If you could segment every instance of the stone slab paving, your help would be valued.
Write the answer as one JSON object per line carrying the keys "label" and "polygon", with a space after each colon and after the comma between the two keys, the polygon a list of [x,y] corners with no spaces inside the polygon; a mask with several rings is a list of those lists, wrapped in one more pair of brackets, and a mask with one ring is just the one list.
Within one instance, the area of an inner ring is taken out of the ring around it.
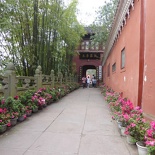
{"label": "stone slab paving", "polygon": [[135,145],[130,145],[126,143],[126,138],[121,136],[118,128],[117,127],[116,122],[111,119],[111,114],[108,108],[107,104],[104,100],[98,88],[81,88],[69,94],[65,97],[56,103],[54,103],[41,111],[28,118],[23,122],[18,124],[0,136],[0,155],[138,155],[137,149]]}

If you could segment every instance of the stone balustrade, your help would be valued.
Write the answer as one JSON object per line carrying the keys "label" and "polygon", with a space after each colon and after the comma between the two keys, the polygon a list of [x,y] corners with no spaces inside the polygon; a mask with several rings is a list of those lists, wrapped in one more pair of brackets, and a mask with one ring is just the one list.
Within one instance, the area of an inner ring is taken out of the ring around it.
{"label": "stone balustrade", "polygon": [[54,70],[51,70],[51,71],[50,75],[46,75],[42,74],[42,69],[39,65],[35,71],[35,73],[34,77],[30,76],[16,76],[15,71],[15,67],[13,63],[9,63],[6,68],[4,75],[0,75],[0,96],[4,96],[4,98],[8,98],[6,97],[11,96],[13,97],[19,94],[24,91],[25,91],[29,89],[33,89],[38,90],[39,88],[46,87],[46,88],[48,87],[61,86],[64,84],[68,83],[77,82],[77,77],[76,77],[71,74],[67,75],[67,73],[66,71],[64,76],[60,71],[57,75],[54,74]]}

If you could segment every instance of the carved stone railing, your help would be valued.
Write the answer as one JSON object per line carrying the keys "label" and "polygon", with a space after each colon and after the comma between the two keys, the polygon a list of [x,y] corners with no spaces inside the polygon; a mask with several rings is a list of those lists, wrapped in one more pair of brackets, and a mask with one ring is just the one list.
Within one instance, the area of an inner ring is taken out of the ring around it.
{"label": "carved stone railing", "polygon": [[1,74],[0,77],[0,96],[4,96],[6,99],[8,96],[12,96],[13,97],[19,94],[24,91],[28,90],[29,89],[38,90],[39,88],[46,87],[54,87],[57,83],[57,85],[61,86],[66,83],[68,83],[77,82],[70,73],[70,77],[69,75],[68,77],[66,72],[64,76],[63,75],[60,71],[56,77],[53,70],[51,70],[51,75],[46,75],[42,74],[42,71],[41,66],[38,66],[36,70],[35,69],[35,73],[34,77],[30,76],[16,76],[15,72],[15,68],[13,63],[9,63],[3,76]]}
{"label": "carved stone railing", "polygon": [[16,79],[17,77],[17,82],[18,88],[17,86],[17,91],[22,90],[32,89],[36,89],[36,79],[34,77],[26,76],[22,76],[18,77],[17,75]]}

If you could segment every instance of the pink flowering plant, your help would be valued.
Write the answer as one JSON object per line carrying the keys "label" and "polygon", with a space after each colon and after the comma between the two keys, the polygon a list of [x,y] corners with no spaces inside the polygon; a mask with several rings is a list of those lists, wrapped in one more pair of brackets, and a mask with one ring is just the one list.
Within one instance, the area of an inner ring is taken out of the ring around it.
{"label": "pink flowering plant", "polygon": [[[115,106],[113,106],[113,109],[115,109],[114,115],[116,119],[120,122],[122,122],[122,126],[125,127],[130,123],[128,122],[130,118],[130,114],[133,109],[133,106],[132,101],[131,103],[129,99],[128,101],[125,97],[124,99],[120,97],[119,97],[117,101],[116,103],[115,101]],[[111,103],[109,103],[110,105],[111,107]]]}
{"label": "pink flowering plant", "polygon": [[145,138],[145,143],[148,149],[148,151],[149,155],[154,155],[155,153],[155,121],[152,121],[150,124],[150,129],[149,127],[146,131]]}
{"label": "pink flowering plant", "polygon": [[109,103],[109,107],[111,110],[115,115],[116,116],[120,114],[121,112],[122,111],[120,102],[116,101],[117,102],[111,102]]}
{"label": "pink flowering plant", "polygon": [[14,104],[15,100],[14,98],[10,97],[8,97],[5,101],[4,97],[1,101],[0,107],[3,109],[5,109],[6,112],[7,110],[7,116],[11,117],[10,118],[10,119],[14,118],[18,118],[19,114],[17,106],[19,105]]}
{"label": "pink flowering plant", "polygon": [[35,102],[32,101],[32,96],[34,95],[35,91],[33,90],[29,90],[25,92],[21,95],[20,95],[19,99],[20,99],[22,104],[25,105],[26,111],[26,113],[31,113],[31,111],[37,108],[38,108]]}
{"label": "pink flowering plant", "polygon": [[[104,94],[105,98],[105,99],[109,104],[109,106],[112,112],[113,112],[113,116],[112,118],[117,120],[119,123],[119,125],[121,121],[122,124],[120,125],[125,127],[126,127],[125,134],[128,135],[132,136],[135,142],[137,141],[141,141],[144,146],[146,145],[148,148],[150,155],[155,154],[155,121],[151,123],[151,125],[144,119],[142,109],[139,107],[135,107],[134,109],[134,106],[132,102],[126,98],[122,98],[121,96],[123,95],[119,94],[118,97],[116,94],[118,93],[114,93],[111,89],[109,89],[105,86],[104,85],[102,93]],[[151,126],[150,128],[148,127]]]}
{"label": "pink flowering plant", "polygon": [[10,115],[7,109],[5,108],[0,108],[0,127],[1,129],[2,125],[8,125],[9,127],[10,121]]}
{"label": "pink flowering plant", "polygon": [[59,100],[58,99],[56,95],[56,89],[54,88],[48,88],[47,87],[46,92],[51,95],[53,101]]}
{"label": "pink flowering plant", "polygon": [[128,135],[132,136],[135,140],[136,141],[143,141],[143,143],[145,139],[145,135],[147,128],[148,130],[149,125],[144,118],[142,114],[142,111],[140,107],[135,107],[134,110],[132,110],[129,117],[130,117],[128,123],[130,124],[126,127],[125,134]]}
{"label": "pink flowering plant", "polygon": [[119,120],[121,123],[122,121],[122,127],[126,127],[129,123],[129,116],[126,112],[125,114],[121,114],[121,116]]}
{"label": "pink flowering plant", "polygon": [[51,94],[47,93],[45,93],[45,100],[47,104],[49,104],[53,102],[53,98]]}
{"label": "pink flowering plant", "polygon": [[4,98],[0,98],[0,130],[3,124],[4,125],[10,126],[10,114],[8,110],[5,106],[5,102]]}
{"label": "pink flowering plant", "polygon": [[42,88],[40,89],[35,93],[34,94],[31,98],[32,102],[33,102],[37,105],[39,109],[42,109],[46,103],[45,100],[44,95],[45,97],[45,91],[44,93],[45,89],[46,88]]}
{"label": "pink flowering plant", "polygon": [[106,95],[105,100],[108,102],[106,103],[115,102],[118,100],[119,96],[119,94],[114,92],[106,92]]}
{"label": "pink flowering plant", "polygon": [[120,102],[122,114],[130,114],[131,112],[134,108],[133,103],[129,100],[126,98],[119,97],[118,100],[119,104]]}
{"label": "pink flowering plant", "polygon": [[18,118],[19,114],[18,112],[10,112],[10,119]]}
{"label": "pink flowering plant", "polygon": [[11,97],[9,97],[5,100],[5,104],[8,109],[8,110],[10,113],[11,119],[14,118],[16,118],[24,115],[25,113],[25,106],[22,104],[20,98],[19,100],[19,96],[15,96],[14,98],[10,96]]}
{"label": "pink flowering plant", "polygon": [[101,94],[102,93],[104,97],[104,98],[107,102],[108,103],[112,102],[116,102],[120,96],[120,94],[115,92],[110,88],[109,88],[104,85],[103,85]]}

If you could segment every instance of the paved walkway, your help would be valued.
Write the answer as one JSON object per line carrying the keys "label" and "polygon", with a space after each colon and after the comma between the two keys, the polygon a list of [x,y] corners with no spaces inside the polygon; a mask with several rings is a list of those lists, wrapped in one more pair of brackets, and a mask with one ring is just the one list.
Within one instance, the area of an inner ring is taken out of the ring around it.
{"label": "paved walkway", "polygon": [[115,122],[111,119],[111,115],[107,105],[104,100],[98,88],[89,88],[83,89],[81,88],[69,94],[58,102],[51,105],[44,109],[40,112],[35,114],[23,122],[17,125],[6,132],[2,135],[0,135],[0,155],[138,155],[136,146],[127,144],[125,137],[121,137]]}

